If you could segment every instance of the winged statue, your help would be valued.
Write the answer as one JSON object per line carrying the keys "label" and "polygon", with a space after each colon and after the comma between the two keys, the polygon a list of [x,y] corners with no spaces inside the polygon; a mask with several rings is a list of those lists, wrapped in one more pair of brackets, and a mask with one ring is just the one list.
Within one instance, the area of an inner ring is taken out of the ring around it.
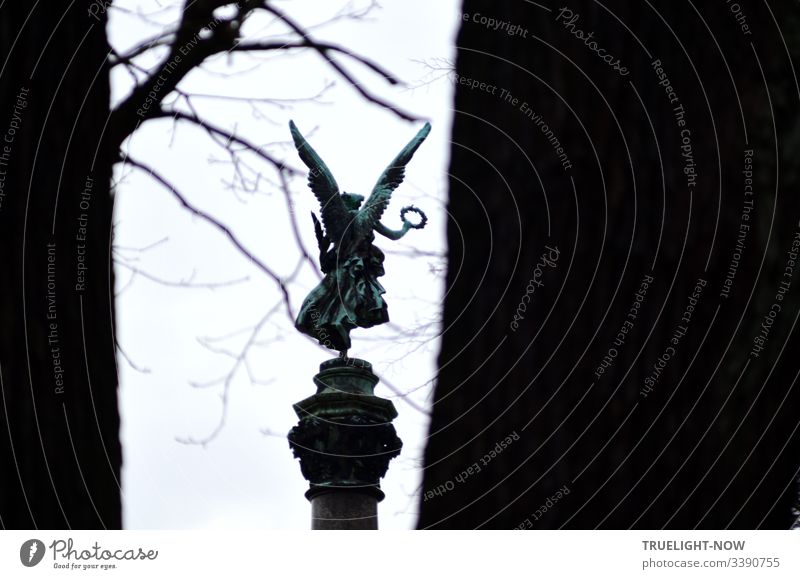
{"label": "winged statue", "polygon": [[[376,232],[391,240],[399,240],[411,229],[419,229],[425,226],[427,218],[421,210],[413,206],[404,207],[400,214],[403,225],[400,230],[392,230],[380,222],[394,191],[403,181],[407,164],[430,132],[430,124],[426,123],[383,172],[366,201],[362,195],[340,191],[332,173],[299,131],[294,122],[290,121],[290,130],[300,158],[309,169],[308,184],[321,206],[321,222],[312,211],[312,217],[319,248],[319,261],[324,277],[305,299],[295,324],[297,329],[330,349],[337,350],[343,358],[351,346],[350,331],[356,327],[367,328],[389,321],[387,305],[383,297],[385,290],[378,280],[384,273],[384,253],[373,244]],[[406,216],[408,212],[416,213],[420,221],[410,222]]]}

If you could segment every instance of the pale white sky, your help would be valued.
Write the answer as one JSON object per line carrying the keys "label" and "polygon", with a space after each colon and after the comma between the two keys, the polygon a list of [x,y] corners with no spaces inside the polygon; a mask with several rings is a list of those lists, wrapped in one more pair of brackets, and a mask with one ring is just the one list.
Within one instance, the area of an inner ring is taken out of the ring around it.
{"label": "pale white sky", "polygon": [[[303,494],[308,487],[284,437],[297,420],[291,405],[315,392],[312,379],[320,363],[331,356],[294,330],[283,308],[262,325],[246,360],[229,384],[226,425],[206,446],[180,441],[208,437],[221,418],[223,385],[191,386],[227,376],[236,361],[225,353],[240,353],[254,327],[280,299],[275,283],[243,257],[217,229],[181,209],[173,197],[146,175],[126,167],[117,172],[115,239],[117,266],[118,342],[139,370],[119,356],[123,449],[124,527],[131,529],[181,528],[310,528],[310,506]],[[313,52],[286,54],[220,56],[186,78],[179,87],[190,92],[243,97],[294,99],[315,95],[330,82],[336,82],[317,102],[284,102],[253,107],[244,101],[193,100],[203,118],[247,138],[305,170],[290,144],[287,122],[293,118],[332,171],[342,189],[368,195],[379,174],[419,128],[363,100]],[[443,254],[446,186],[453,85],[443,78],[413,90],[389,86],[359,64],[342,57],[338,59],[371,90],[432,122],[433,130],[408,167],[405,182],[396,192],[382,222],[398,229],[400,208],[411,203],[422,207],[430,218],[427,227],[397,242],[380,239],[377,244],[387,252],[385,286],[391,321],[404,328],[421,328],[417,339],[404,338],[387,326],[354,332],[351,355],[366,358],[418,407],[427,411],[439,344],[436,335],[443,286],[442,259],[424,256],[410,257],[390,253],[405,246]],[[229,226],[252,253],[284,277],[292,272],[299,256],[283,194],[268,180],[277,177],[268,165],[249,154],[245,159],[265,176],[254,193],[235,193],[227,185],[235,174],[227,156],[201,129],[165,121],[149,122],[124,145],[130,155],[165,175],[195,204]],[[319,27],[347,5],[340,1],[281,2],[279,6],[323,40],[337,43],[374,60],[414,87],[431,72],[424,63],[452,59],[461,4],[455,0],[387,2],[360,20],[338,19]],[[381,528],[413,528],[428,417],[380,383],[375,393],[393,400],[401,416],[394,423],[405,445],[401,457],[393,461],[382,486],[388,497],[380,506]],[[111,44],[121,52],[162,30],[158,23],[174,22],[180,2],[143,0],[114,3],[131,12],[111,11]],[[309,212],[318,209],[303,177],[290,184],[301,235],[316,261],[317,252]],[[265,16],[249,21],[243,34],[251,39],[283,37],[284,29]],[[306,265],[290,288],[295,312],[317,279]],[[216,289],[165,286],[147,279],[145,273],[172,282],[210,283],[245,280]],[[132,83],[129,73],[117,69],[112,78],[114,102],[125,96]],[[352,11],[371,3],[357,0],[348,5]],[[214,352],[203,346],[204,338],[213,338]]]}

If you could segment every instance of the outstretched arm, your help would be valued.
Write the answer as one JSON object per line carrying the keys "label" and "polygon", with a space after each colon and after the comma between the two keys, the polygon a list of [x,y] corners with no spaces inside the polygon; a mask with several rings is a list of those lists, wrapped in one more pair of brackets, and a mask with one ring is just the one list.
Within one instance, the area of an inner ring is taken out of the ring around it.
{"label": "outstretched arm", "polygon": [[390,229],[382,224],[383,223],[378,222],[374,228],[376,232],[392,240],[398,240],[404,236],[408,232],[410,228],[409,222],[405,221],[401,230],[394,230]]}

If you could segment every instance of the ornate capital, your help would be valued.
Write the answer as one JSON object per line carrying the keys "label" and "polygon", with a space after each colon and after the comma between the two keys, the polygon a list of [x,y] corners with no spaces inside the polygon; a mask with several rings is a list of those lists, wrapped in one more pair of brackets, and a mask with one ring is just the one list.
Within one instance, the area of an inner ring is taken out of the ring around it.
{"label": "ornate capital", "polygon": [[386,474],[390,460],[399,455],[402,445],[391,422],[398,415],[392,402],[373,395],[378,378],[374,375],[368,362],[356,359],[339,358],[322,363],[320,373],[314,377],[318,393],[294,405],[300,421],[289,433],[288,440],[295,457],[300,459],[302,475],[310,482],[310,488],[306,495],[310,500],[316,493],[337,489],[359,490],[375,495],[380,501],[383,497],[379,481]]}

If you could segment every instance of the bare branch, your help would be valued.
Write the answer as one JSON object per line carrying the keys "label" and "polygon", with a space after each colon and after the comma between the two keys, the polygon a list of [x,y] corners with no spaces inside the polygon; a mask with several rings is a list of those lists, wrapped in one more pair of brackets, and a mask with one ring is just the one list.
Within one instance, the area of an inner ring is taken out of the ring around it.
{"label": "bare branch", "polygon": [[[350,57],[368,68],[380,76],[391,85],[398,85],[402,82],[376,63],[341,46],[325,42],[313,41],[306,36],[303,41],[289,42],[274,41],[270,42],[254,42],[240,43],[232,48],[230,52],[249,52],[296,49],[301,48],[310,48],[321,54],[324,58],[333,64],[329,52],[335,52]],[[337,67],[337,72],[341,72]]]}
{"label": "bare branch", "polygon": [[268,428],[262,428],[260,431],[263,435],[273,437],[284,439],[286,436],[286,434],[282,432],[276,432]]}
{"label": "bare branch", "polygon": [[169,46],[168,40],[172,37],[174,37],[175,31],[169,31],[171,32],[162,33],[142,42],[127,53],[123,55],[118,55],[115,50],[116,61],[112,63],[112,66],[125,63],[130,63],[135,58],[154,48],[164,46]]}
{"label": "bare branch", "polygon": [[406,90],[413,91],[424,86],[430,85],[443,78],[452,76],[455,72],[455,65],[451,60],[444,58],[436,57],[429,60],[411,60],[429,70],[423,77],[412,85],[408,86]]}
{"label": "bare branch", "polygon": [[130,366],[134,370],[143,374],[148,374],[152,372],[149,368],[140,366],[134,363],[122,347],[118,341],[115,341],[118,352],[119,352]]}
{"label": "bare branch", "polygon": [[[160,115],[162,102],[166,96],[173,92],[188,73],[199,66],[210,56],[224,52],[246,50],[249,44],[252,50],[299,48],[311,48],[321,55],[339,75],[343,78],[366,100],[387,109],[406,121],[419,120],[415,116],[400,109],[391,103],[369,92],[345,69],[333,57],[333,53],[340,53],[356,60],[392,84],[399,83],[393,76],[376,64],[341,47],[327,43],[318,43],[309,36],[308,32],[281,11],[263,0],[244,0],[239,3],[236,16],[229,19],[218,19],[212,14],[217,7],[234,4],[224,0],[208,0],[187,3],[167,55],[145,81],[135,87],[127,98],[112,111],[109,121],[108,146],[116,150],[143,122]],[[239,43],[238,36],[240,27],[249,14],[258,7],[274,15],[295,33],[302,38],[302,42],[275,44],[267,43]]]}
{"label": "bare branch", "polygon": [[[106,145],[115,150],[143,123],[149,120],[172,117],[175,128],[180,120],[201,127],[215,143],[227,151],[233,165],[234,176],[229,185],[233,192],[258,193],[263,186],[259,163],[254,159],[261,158],[277,171],[279,183],[264,177],[265,181],[278,186],[284,196],[290,216],[293,234],[301,255],[290,275],[282,277],[247,249],[228,226],[193,204],[163,176],[151,167],[129,157],[123,160],[133,168],[144,171],[174,196],[182,207],[223,233],[238,251],[277,284],[281,298],[249,331],[242,351],[232,351],[212,338],[199,341],[208,350],[233,359],[232,367],[225,375],[204,383],[191,383],[195,387],[220,386],[222,409],[218,422],[207,436],[179,440],[184,443],[206,445],[220,433],[227,421],[231,385],[242,369],[251,383],[268,383],[254,376],[248,356],[250,351],[283,338],[263,330],[267,322],[281,328],[275,320],[269,322],[274,313],[284,308],[291,321],[295,319],[287,287],[308,262],[318,278],[322,278],[314,258],[302,241],[287,178],[301,172],[266,152],[264,145],[259,146],[230,130],[206,122],[192,104],[191,98],[216,98],[268,103],[280,107],[300,99],[250,99],[234,96],[194,94],[180,90],[179,86],[188,73],[203,66],[208,58],[222,53],[243,52],[253,53],[270,51],[310,49],[316,53],[365,100],[388,110],[404,120],[415,120],[419,118],[367,90],[350,72],[348,58],[367,69],[368,74],[375,74],[394,87],[402,82],[375,62],[336,44],[313,40],[308,31],[266,0],[186,0],[178,25],[136,45],[123,55],[114,52],[113,66],[124,65],[134,79],[134,90],[113,110],[109,120]],[[244,20],[258,8],[271,14],[300,39],[287,41],[259,41],[239,42],[239,32]],[[195,283],[193,277],[177,281],[163,280],[137,267],[135,258],[120,256],[118,263],[132,272],[131,280],[138,275],[167,286],[216,288],[242,282]],[[166,53],[157,65],[145,68],[133,60],[159,47],[168,47]],[[427,415],[426,410],[387,380],[382,379],[388,388],[415,410]],[[236,5],[234,17],[217,18],[214,14],[217,7]],[[177,110],[181,97],[187,104]],[[363,14],[376,6],[374,0]],[[255,158],[242,154],[249,151]],[[323,92],[333,86],[327,83]]]}
{"label": "bare branch", "polygon": [[200,438],[189,437],[177,439],[180,442],[186,444],[206,445],[214,439],[224,427],[227,419],[229,394],[231,385],[240,368],[245,367],[250,381],[254,382],[247,360],[247,356],[250,349],[256,343],[256,339],[263,326],[278,309],[281,305],[280,300],[269,310],[253,328],[241,352],[235,356],[234,364],[228,373],[219,379],[203,383],[192,383],[193,387],[200,388],[222,384],[221,398],[222,408],[218,422],[207,436]]}
{"label": "bare branch", "polygon": [[403,392],[391,382],[382,376],[379,376],[380,381],[385,384],[391,391],[395,393],[398,398],[407,404],[412,408],[429,417],[429,412],[412,400],[408,395],[409,394]]}
{"label": "bare branch", "polygon": [[151,118],[169,118],[186,121],[202,128],[211,135],[216,135],[223,138],[228,142],[236,143],[244,147],[275,167],[277,169],[294,174],[299,174],[299,171],[288,165],[284,162],[276,159],[264,151],[263,148],[258,146],[246,139],[219,127],[213,125],[193,114],[190,114],[175,110],[161,110]]}
{"label": "bare branch", "polygon": [[169,287],[192,288],[207,289],[214,290],[224,287],[228,287],[248,281],[251,278],[247,277],[221,282],[193,282],[196,271],[193,271],[191,276],[187,279],[176,281],[167,280],[154,275],[121,260],[115,260],[115,264],[122,266],[132,272],[132,277],[140,276],[159,284]]}
{"label": "bare branch", "polygon": [[[146,120],[158,115],[163,99],[172,92],[187,74],[199,66],[210,56],[228,50],[234,46],[241,23],[259,3],[253,0],[245,0],[240,4],[236,17],[229,19],[218,19],[213,16],[214,9],[232,2],[218,1],[190,2],[184,8],[181,21],[174,35],[174,39],[166,56],[145,81],[135,87],[127,98],[112,111],[109,121],[108,146],[116,148]],[[209,35],[202,35],[203,30]]]}
{"label": "bare branch", "polygon": [[187,98],[213,99],[220,100],[253,103],[261,103],[274,106],[280,109],[285,109],[294,104],[305,102],[321,102],[320,99],[334,86],[333,82],[328,81],[316,94],[307,97],[293,98],[254,97],[231,95],[225,95],[202,93],[184,91],[180,92]]}
{"label": "bare branch", "polygon": [[249,251],[228,227],[209,214],[192,205],[176,188],[152,168],[127,156],[126,162],[144,171],[174,195],[182,206],[190,212],[204,220],[220,230],[243,255],[272,279],[279,287],[288,314],[291,319],[295,317],[292,308],[285,280]]}
{"label": "bare branch", "polygon": [[116,244],[113,245],[113,249],[116,251],[134,251],[142,253],[150,250],[168,241],[170,237],[166,236],[158,240],[147,245],[141,247],[137,247],[123,246]]}
{"label": "bare branch", "polygon": [[291,195],[285,175],[282,171],[279,175],[281,180],[281,188],[286,202],[294,237],[301,251],[302,256],[310,265],[318,279],[322,279],[322,276],[318,269],[317,264],[309,254],[300,235]]}
{"label": "bare branch", "polygon": [[343,78],[366,100],[385,108],[404,120],[412,121],[419,120],[419,117],[403,111],[391,103],[369,93],[342,67],[336,61],[330,53],[330,49],[325,48],[311,39],[306,31],[281,11],[273,6],[265,3],[262,8],[276,16],[288,26],[294,32],[300,36],[309,43],[309,47],[315,49],[331,66]]}

